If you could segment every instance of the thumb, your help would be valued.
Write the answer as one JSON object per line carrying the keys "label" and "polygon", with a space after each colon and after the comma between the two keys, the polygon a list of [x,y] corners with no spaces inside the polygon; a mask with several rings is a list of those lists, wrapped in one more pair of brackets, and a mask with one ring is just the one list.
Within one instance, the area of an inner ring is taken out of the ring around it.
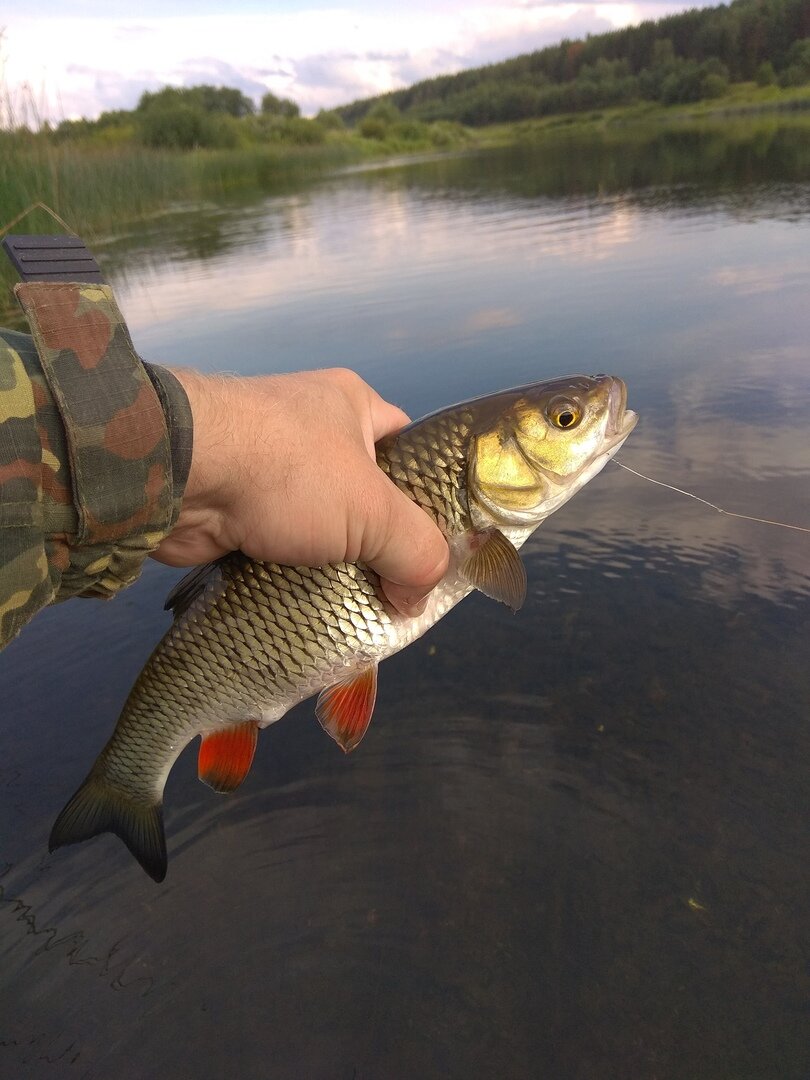
{"label": "thumb", "polygon": [[361,553],[361,557],[381,578],[384,591],[388,599],[399,612],[407,616],[418,616],[424,609],[426,598],[448,569],[449,550],[444,536],[425,511],[412,501],[375,467],[379,480],[379,495],[383,503],[380,520],[383,525],[373,540],[373,551]]}

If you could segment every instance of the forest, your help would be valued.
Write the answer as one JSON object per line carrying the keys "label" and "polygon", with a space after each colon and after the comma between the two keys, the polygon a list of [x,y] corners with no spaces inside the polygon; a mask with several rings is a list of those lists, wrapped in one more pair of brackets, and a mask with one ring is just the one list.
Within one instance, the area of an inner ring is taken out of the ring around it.
{"label": "forest", "polygon": [[349,125],[384,119],[392,112],[420,121],[451,120],[471,127],[649,101],[672,105],[722,97],[731,83],[754,82],[762,86],[796,87],[810,82],[810,0],[736,0],[728,6],[698,9],[579,40],[570,40],[502,62],[427,80],[385,95],[357,101],[336,110]]}

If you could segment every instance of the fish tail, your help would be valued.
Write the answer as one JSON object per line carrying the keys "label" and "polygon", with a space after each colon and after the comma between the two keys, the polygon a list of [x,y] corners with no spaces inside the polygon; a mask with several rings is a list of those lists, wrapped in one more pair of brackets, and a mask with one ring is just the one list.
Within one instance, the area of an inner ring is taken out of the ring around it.
{"label": "fish tail", "polygon": [[49,838],[49,851],[52,852],[61,846],[80,842],[109,831],[121,839],[146,872],[158,883],[165,878],[167,867],[167,855],[161,802],[147,803],[134,799],[124,791],[112,785],[101,775],[93,770],[56,819]]}

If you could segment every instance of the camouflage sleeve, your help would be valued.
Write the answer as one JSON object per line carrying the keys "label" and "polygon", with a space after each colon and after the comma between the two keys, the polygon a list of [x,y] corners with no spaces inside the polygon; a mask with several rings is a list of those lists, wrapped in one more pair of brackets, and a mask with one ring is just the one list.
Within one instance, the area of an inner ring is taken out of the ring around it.
{"label": "camouflage sleeve", "polygon": [[168,370],[144,364],[136,353],[109,286],[34,282],[18,285],[15,291],[30,324],[33,337],[0,329],[0,649],[44,605],[74,596],[110,597],[137,578],[143,561],[175,525],[191,461],[192,419],[185,392]]}

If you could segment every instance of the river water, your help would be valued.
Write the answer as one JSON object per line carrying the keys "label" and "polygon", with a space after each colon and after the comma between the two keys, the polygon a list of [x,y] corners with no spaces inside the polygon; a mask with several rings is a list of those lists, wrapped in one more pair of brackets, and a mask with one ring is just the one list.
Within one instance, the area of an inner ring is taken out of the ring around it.
{"label": "river water", "polygon": [[[156,887],[112,836],[46,855],[48,828],[110,732],[130,685],[167,623],[161,600],[178,573],[150,563],[138,584],[110,605],[77,601],[41,614],[0,659],[0,1077],[382,1080],[456,1078],[805,1080],[810,1073],[810,653],[810,535],[728,517],[610,466],[525,545],[529,597],[518,616],[476,594],[381,671],[376,716],[361,749],[345,758],[318,727],[309,701],[263,735],[252,774],[236,794],[222,799],[196,781],[194,752],[183,754],[166,787],[169,877]],[[802,130],[775,123],[759,132],[575,140],[350,171],[275,194],[179,209],[98,248],[142,356],[155,361],[250,373],[350,365],[413,416],[486,391],[575,371],[621,374],[641,420],[619,460],[735,511],[810,527],[810,163]]]}

